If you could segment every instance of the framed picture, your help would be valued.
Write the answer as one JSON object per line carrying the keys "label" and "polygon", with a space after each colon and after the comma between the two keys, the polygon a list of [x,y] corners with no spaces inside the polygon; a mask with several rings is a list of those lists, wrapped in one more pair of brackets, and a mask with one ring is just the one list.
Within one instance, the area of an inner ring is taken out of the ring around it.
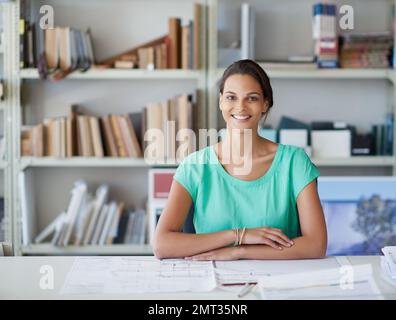
{"label": "framed picture", "polygon": [[318,177],[318,190],[325,216],[328,234],[328,242],[327,255],[380,255],[382,247],[387,246],[396,245],[396,177]]}

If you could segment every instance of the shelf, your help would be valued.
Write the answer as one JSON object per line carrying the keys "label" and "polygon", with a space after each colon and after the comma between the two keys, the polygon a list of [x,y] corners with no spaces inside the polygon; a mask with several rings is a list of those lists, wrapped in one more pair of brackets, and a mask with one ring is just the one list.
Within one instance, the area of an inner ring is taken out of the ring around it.
{"label": "shelf", "polygon": [[[395,71],[387,69],[317,69],[307,70],[285,69],[265,69],[269,77],[275,79],[365,79],[388,80],[392,81],[395,77]],[[217,69],[217,78],[220,79],[225,69]]]}
{"label": "shelf", "polygon": [[[76,71],[66,77],[65,79],[138,79],[182,79],[186,80],[190,79],[195,80],[199,79],[202,75],[204,71],[194,70],[173,69],[165,70],[152,70],[154,71],[135,69],[128,70],[112,69],[91,69],[85,72]],[[22,69],[20,72],[20,79],[39,79],[39,75],[37,69]]]}
{"label": "shelf", "polygon": [[[176,168],[178,164],[169,163],[147,164],[143,158],[94,158],[75,157],[63,159],[50,157],[37,158],[33,157],[23,157],[20,162],[20,169],[23,170],[29,167],[144,167],[148,168],[155,167],[171,167]],[[326,159],[320,158],[312,158],[312,161],[319,166],[332,166],[336,167],[349,166],[377,166],[382,167],[395,165],[396,159],[391,156],[354,156],[349,158],[330,158]]]}
{"label": "shelf", "polygon": [[151,246],[146,244],[142,245],[122,244],[108,245],[98,246],[100,245],[77,246],[67,246],[65,247],[57,246],[47,243],[43,244],[34,244],[20,247],[23,255],[153,255],[153,252]]}
{"label": "shelf", "polygon": [[29,167],[144,167],[148,168],[155,167],[177,167],[177,164],[173,163],[161,163],[149,164],[142,158],[127,158],[107,157],[103,158],[91,157],[80,157],[64,158],[44,157],[40,158],[34,157],[23,157],[20,161],[20,170],[23,170]]}
{"label": "shelf", "polygon": [[396,164],[396,159],[391,156],[355,156],[348,158],[329,158],[325,159],[321,158],[311,158],[313,163],[319,166],[339,167],[348,166],[365,167],[363,166],[372,167],[390,167]]}

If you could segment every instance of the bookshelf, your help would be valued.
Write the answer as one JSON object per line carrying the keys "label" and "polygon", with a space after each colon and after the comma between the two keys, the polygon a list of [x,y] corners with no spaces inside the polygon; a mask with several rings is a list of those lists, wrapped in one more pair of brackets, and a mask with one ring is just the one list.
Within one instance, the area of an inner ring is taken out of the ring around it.
{"label": "bookshelf", "polygon": [[[275,125],[282,115],[290,115],[304,122],[323,119],[347,121],[358,128],[367,130],[369,123],[381,120],[373,119],[371,109],[374,101],[363,97],[357,99],[353,97],[365,95],[369,90],[378,100],[376,108],[396,114],[396,72],[391,69],[283,69],[271,69],[265,68],[272,82],[275,105],[267,120],[267,124]],[[247,2],[254,8],[256,17],[256,36],[260,32],[261,41],[255,41],[255,53],[257,61],[272,61],[278,58],[285,59],[291,55],[309,55],[313,53],[312,27],[312,5],[318,1],[303,0],[297,3],[289,0],[278,2],[267,0],[260,1],[254,0],[241,1],[209,0],[208,27],[208,108],[213,111],[208,114],[208,127],[224,128],[224,123],[218,108],[218,83],[226,67],[220,65],[219,58],[222,50],[239,39],[240,5]],[[372,175],[378,170],[378,174],[396,175],[396,156],[372,156],[364,157],[354,156],[346,159],[312,159],[321,169],[322,174],[358,174],[365,175],[365,169],[370,168]],[[395,0],[381,0],[374,3],[362,0],[344,1],[334,1],[337,5],[348,4],[355,8],[356,32],[392,31],[392,6],[396,4]],[[293,108],[296,104],[294,98],[298,94],[302,99],[298,106],[302,111]],[[373,21],[373,14],[387,18]],[[284,41],[274,39],[276,31]],[[330,102],[320,100],[322,95]],[[313,89],[318,95],[312,96]],[[356,114],[361,114],[356,122]],[[396,137],[396,128],[392,136]],[[396,143],[394,138],[394,151]],[[263,66],[264,62],[258,62]]]}
{"label": "bookshelf", "polygon": [[[149,245],[74,246],[58,247],[47,244],[37,244],[21,245],[21,214],[17,178],[19,172],[24,171],[29,174],[37,203],[34,217],[37,225],[35,233],[44,228],[67,204],[72,183],[81,176],[96,187],[102,182],[108,182],[118,201],[128,199],[129,203],[139,205],[143,203],[147,190],[147,169],[177,166],[173,164],[162,164],[148,165],[143,159],[107,157],[103,158],[79,157],[65,158],[43,157],[20,157],[20,137],[21,125],[25,123],[36,124],[44,118],[64,115],[69,105],[75,102],[83,104],[87,112],[97,115],[133,111],[151,101],[160,101],[174,95],[198,89],[201,128],[223,128],[217,104],[218,100],[217,84],[225,68],[219,62],[219,51],[239,37],[239,11],[242,0],[207,0],[197,1],[206,5],[204,31],[207,37],[205,67],[200,70],[169,69],[165,70],[107,70],[91,69],[84,73],[76,72],[57,83],[39,80],[37,69],[19,69],[19,20],[20,0],[2,4],[5,25],[9,31],[5,33],[4,58],[4,78],[7,84],[7,98],[0,108],[4,113],[4,130],[6,136],[11,143],[7,143],[7,160],[0,162],[0,171],[4,174],[8,235],[15,245],[16,253],[20,255],[149,255],[152,251]],[[373,121],[379,122],[385,111],[392,111],[396,115],[396,71],[379,69],[320,69],[316,70],[268,69],[275,93],[275,105],[268,119],[270,124],[275,124],[281,115],[290,115],[303,120],[345,120],[365,129]],[[175,15],[184,18],[191,18],[193,0],[146,1],[140,0],[93,0],[86,4],[76,0],[51,0],[47,2],[59,10],[55,20],[55,25],[70,25],[81,29],[92,27],[98,60],[160,35],[166,26],[165,17]],[[297,4],[295,0],[246,0],[258,9],[258,28],[263,31],[262,37],[270,42],[270,46],[264,41],[256,46],[261,59],[288,54],[303,55],[312,52],[311,9],[316,0],[302,0]],[[356,156],[346,159],[311,159],[320,168],[322,175],[396,175],[396,156]],[[390,28],[389,19],[371,19],[373,15],[381,16],[389,13],[394,0],[382,0],[371,2],[364,0],[350,0],[356,11],[359,32],[386,30]],[[108,12],[114,12],[114,2],[117,2],[117,21],[112,20],[118,37],[101,21]],[[278,41],[271,33],[276,29],[284,40]],[[141,30],[148,17],[151,21],[149,30]],[[83,10],[92,10],[95,14],[85,15]],[[31,0],[34,5],[39,5],[43,1]],[[125,40],[134,39],[131,44],[125,45]],[[296,105],[296,95],[301,99]],[[346,1],[335,1],[340,4]]]}
{"label": "bookshelf", "polygon": [[[16,253],[20,255],[142,255],[153,254],[149,245],[99,245],[57,247],[50,244],[34,244],[22,245],[22,223],[21,202],[17,182],[19,172],[25,172],[36,203],[32,215],[34,222],[32,238],[48,224],[68,203],[73,182],[82,176],[94,190],[102,183],[109,183],[111,200],[124,201],[127,206],[142,207],[147,195],[147,172],[148,168],[167,167],[177,167],[171,163],[163,163],[147,164],[142,158],[86,157],[59,158],[55,157],[21,157],[20,133],[22,125],[39,123],[44,118],[65,115],[69,106],[75,103],[83,105],[83,112],[97,116],[137,111],[146,104],[170,98],[183,93],[197,93],[198,125],[202,128],[206,128],[206,66],[205,56],[202,52],[202,68],[197,70],[174,69],[156,70],[133,69],[129,70],[111,69],[91,69],[86,72],[75,72],[59,82],[44,81],[39,78],[38,69],[19,69],[19,16],[21,1],[6,4],[9,29],[7,41],[6,55],[14,57],[9,63],[12,82],[12,99],[8,101],[14,105],[11,116],[14,126],[10,129],[14,143],[12,150],[12,166],[9,171],[12,175],[13,202],[16,209],[12,210],[13,220],[12,230],[14,230],[13,241],[16,245]],[[111,29],[103,23],[103,17],[110,12],[114,12],[114,3],[102,0],[91,1],[88,7],[80,1],[49,0],[45,4],[53,5],[55,12],[55,26],[70,26],[81,29],[91,28],[96,57],[99,61],[166,33],[168,25],[168,16],[179,16],[183,23],[193,18],[193,3],[198,2],[204,5],[206,1],[145,1],[137,0],[131,1],[117,0],[117,21],[113,21]],[[151,20],[156,22],[151,28],[140,28],[147,23],[145,15],[149,15]],[[38,0],[30,1],[32,11],[36,10],[43,2]],[[95,12],[86,16],[84,9]],[[201,18],[205,21],[205,11]],[[61,192],[53,192],[56,188]]]}

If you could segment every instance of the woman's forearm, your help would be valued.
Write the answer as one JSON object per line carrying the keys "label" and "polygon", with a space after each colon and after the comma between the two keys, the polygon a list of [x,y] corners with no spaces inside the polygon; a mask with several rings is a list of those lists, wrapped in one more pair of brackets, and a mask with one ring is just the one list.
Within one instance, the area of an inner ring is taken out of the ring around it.
{"label": "woman's forearm", "polygon": [[321,258],[325,257],[327,244],[326,241],[322,241],[304,236],[300,237],[294,239],[294,245],[288,248],[284,246],[282,250],[278,250],[266,245],[243,245],[234,249],[238,250],[237,256],[241,259],[272,259],[276,260],[287,259],[310,259]]}
{"label": "woman's forearm", "polygon": [[203,234],[190,234],[179,232],[167,232],[156,236],[152,244],[154,253],[157,258],[177,258],[195,255],[204,252],[224,247],[234,243],[235,241],[235,235],[233,230],[227,230],[225,231]]}

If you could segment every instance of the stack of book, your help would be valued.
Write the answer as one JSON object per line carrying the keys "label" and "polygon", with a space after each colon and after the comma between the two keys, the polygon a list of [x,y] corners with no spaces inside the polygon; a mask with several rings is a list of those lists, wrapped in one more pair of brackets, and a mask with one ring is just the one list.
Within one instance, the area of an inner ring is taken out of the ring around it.
{"label": "stack of book", "polygon": [[45,119],[43,123],[33,126],[23,126],[21,136],[22,156],[33,156],[37,157],[50,156],[63,158],[75,156],[92,157],[102,157],[106,156],[121,157],[142,157],[142,152],[133,123],[133,120],[136,114],[115,115],[108,115],[100,118],[83,114],[78,112],[76,106],[72,106],[68,117],[62,117]]}
{"label": "stack of book", "polygon": [[338,68],[338,39],[336,27],[336,5],[332,4],[318,3],[313,6],[313,37],[315,50],[314,50],[317,63],[319,68]]}
{"label": "stack of book", "polygon": [[95,195],[89,194],[87,183],[79,179],[75,184],[71,194],[71,198],[67,210],[56,217],[35,239],[35,243],[41,243],[52,236],[51,243],[57,246],[78,245],[108,245],[116,243],[144,244],[146,235],[146,215],[144,210],[140,209],[135,210],[131,209],[124,209],[124,202],[109,201],[109,187],[106,185],[102,185],[97,188]]}
{"label": "stack of book", "polygon": [[381,249],[384,255],[384,256],[381,257],[381,266],[384,272],[384,277],[387,281],[395,286],[396,286],[396,246],[387,246]]}
{"label": "stack of book", "polygon": [[189,20],[187,24],[182,25],[182,19],[178,17],[168,17],[168,33],[165,35],[133,48],[125,52],[106,59],[98,64],[103,67],[125,69],[138,68],[151,70],[158,69],[199,69],[202,65],[202,59],[203,33],[201,31],[203,26],[202,13],[202,4],[194,3],[194,21]]}
{"label": "stack of book", "polygon": [[340,66],[343,68],[391,68],[391,60],[393,44],[393,35],[389,32],[384,32],[382,33],[373,33],[351,34],[343,35],[340,39]]}
{"label": "stack of book", "polygon": [[49,75],[55,79],[59,80],[75,70],[87,71],[95,62],[94,52],[90,30],[84,31],[79,30],[69,27],[57,27],[45,29],[41,28],[37,22],[33,22],[30,12],[28,3],[22,0],[21,5],[20,30],[20,68],[38,68],[39,73],[41,78],[45,78]]}
{"label": "stack of book", "polygon": [[48,119],[37,125],[31,126],[23,126],[21,134],[21,155],[38,157],[49,156],[63,158],[76,156],[89,157],[143,157],[144,150],[148,145],[147,141],[154,139],[150,133],[154,133],[152,129],[157,129],[164,135],[161,150],[154,158],[164,160],[170,158],[175,159],[175,149],[177,145],[176,134],[183,129],[195,129],[194,119],[193,96],[185,94],[173,98],[161,103],[152,103],[143,108],[143,111],[121,115],[112,114],[100,117],[91,116],[78,111],[78,106],[72,106],[68,116]]}
{"label": "stack of book", "polygon": [[57,27],[46,29],[42,29],[37,22],[33,22],[28,6],[24,0],[21,4],[20,31],[20,68],[38,68],[40,77],[44,79],[50,76],[55,80],[60,80],[75,70],[86,71],[91,68],[112,68],[129,69],[134,68],[151,69],[199,69],[202,65],[202,47],[204,43],[203,31],[203,10],[201,4],[194,4],[194,21],[189,20],[187,24],[182,25],[182,20],[178,17],[170,17],[168,21],[168,33],[151,41],[100,62],[96,62],[90,28],[86,31],[79,31],[69,26],[65,27]]}

